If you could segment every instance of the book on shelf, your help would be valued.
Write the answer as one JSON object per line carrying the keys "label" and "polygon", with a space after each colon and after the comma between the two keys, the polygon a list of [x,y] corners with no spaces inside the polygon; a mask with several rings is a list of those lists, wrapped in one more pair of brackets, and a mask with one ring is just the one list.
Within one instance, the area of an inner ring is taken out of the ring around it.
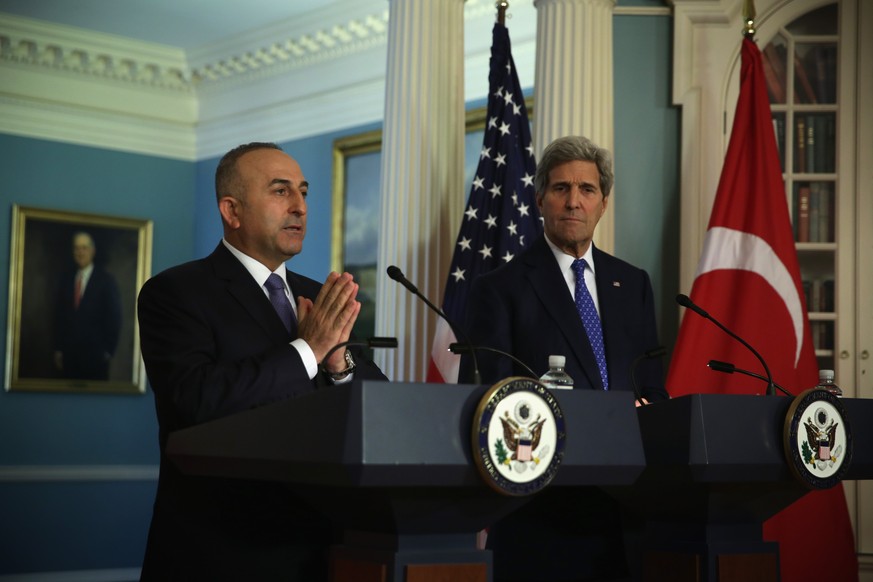
{"label": "book on shelf", "polygon": [[796,116],[795,121],[795,139],[796,149],[795,147],[794,169],[796,173],[807,173],[806,163],[807,159],[806,152],[807,135],[806,128],[806,121],[805,116]]}
{"label": "book on shelf", "polygon": [[806,302],[807,311],[813,313],[832,313],[835,307],[834,284],[834,280],[829,277],[818,277],[811,279],[806,279],[802,280],[802,285]]}
{"label": "book on shelf", "polygon": [[795,238],[797,242],[810,242],[810,217],[809,213],[810,207],[810,189],[809,185],[799,185],[797,189],[795,197]]}
{"label": "book on shelf", "polygon": [[780,167],[783,173],[785,170],[785,155],[784,151],[785,133],[785,118],[781,115],[775,115],[772,119],[775,137],[780,160]]}
{"label": "book on shelf", "polygon": [[817,199],[818,215],[817,242],[834,242],[834,199],[831,188],[829,183],[823,182],[815,183],[815,195]]}
{"label": "book on shelf", "polygon": [[[771,42],[766,45],[764,49],[763,69],[770,97],[772,103],[786,103],[786,98],[785,88],[786,82],[784,48],[782,45],[775,45]],[[778,47],[782,48],[781,55]]]}
{"label": "book on shelf", "polygon": [[806,148],[805,148],[807,160],[806,161],[806,172],[811,173],[817,172],[817,168],[816,164],[817,160],[816,156],[818,136],[816,130],[816,121],[819,116],[808,115],[806,119]]}
{"label": "book on shelf", "polygon": [[820,184],[816,182],[812,182],[809,186],[809,215],[808,220],[809,226],[808,241],[814,243],[821,242],[820,223],[820,204],[821,200],[820,189]]}
{"label": "book on shelf", "polygon": [[808,104],[817,104],[816,95],[806,71],[800,58],[795,50],[793,62],[794,62],[795,83],[795,103]]}
{"label": "book on shelf", "polygon": [[814,78],[815,92],[817,103],[824,104],[836,104],[836,88],[837,46],[834,42],[812,45],[803,60],[807,76]]}
{"label": "book on shelf", "polygon": [[832,331],[833,327],[831,322],[819,321],[815,321],[810,323],[812,337],[814,348],[817,350],[833,350]]}

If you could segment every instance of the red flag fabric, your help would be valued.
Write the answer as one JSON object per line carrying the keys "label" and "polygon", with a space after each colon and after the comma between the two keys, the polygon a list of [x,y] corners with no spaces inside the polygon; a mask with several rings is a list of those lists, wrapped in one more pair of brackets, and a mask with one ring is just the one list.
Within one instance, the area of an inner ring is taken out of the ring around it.
{"label": "red flag fabric", "polygon": [[[698,269],[690,295],[691,299],[758,350],[770,368],[775,382],[796,394],[817,384],[818,368],[811,335],[769,103],[761,53],[753,41],[744,38],[742,49],[741,83],[733,126]],[[830,489],[811,492],[764,524],[764,539],[779,541],[782,579],[788,582],[812,580],[851,581],[858,580],[858,563],[842,484]],[[741,344],[695,313],[688,311],[684,314],[667,378],[667,388],[672,396],[704,392],[740,394],[762,394],[767,384],[746,376],[719,374],[707,368],[707,361],[716,359],[733,363],[736,367],[765,374],[758,360]]]}

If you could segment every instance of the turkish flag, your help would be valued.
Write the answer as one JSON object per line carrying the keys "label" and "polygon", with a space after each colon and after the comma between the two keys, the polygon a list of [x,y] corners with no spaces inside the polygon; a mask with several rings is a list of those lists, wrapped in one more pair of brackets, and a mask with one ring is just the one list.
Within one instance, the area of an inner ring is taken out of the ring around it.
{"label": "turkish flag", "polygon": [[[697,272],[690,295],[691,299],[760,352],[777,383],[796,394],[817,384],[818,368],[809,325],[763,69],[761,52],[752,40],[743,39],[741,83],[732,132]],[[764,539],[779,541],[782,579],[788,582],[811,580],[850,581],[858,580],[858,565],[853,535],[842,485],[812,492],[764,523]],[[703,392],[739,394],[762,394],[767,384],[746,376],[715,373],[706,366],[710,358],[731,362],[738,368],[765,373],[756,357],[744,346],[695,313],[685,311],[667,378],[667,388],[672,396]]]}

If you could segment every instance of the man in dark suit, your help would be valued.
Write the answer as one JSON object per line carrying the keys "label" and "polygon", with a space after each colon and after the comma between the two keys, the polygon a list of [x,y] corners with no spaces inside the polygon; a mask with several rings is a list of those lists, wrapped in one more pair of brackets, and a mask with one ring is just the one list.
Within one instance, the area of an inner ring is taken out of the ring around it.
{"label": "man in dark suit", "polygon": [[[633,360],[659,345],[651,284],[647,273],[594,247],[592,242],[596,225],[607,209],[613,176],[610,153],[583,137],[558,138],[545,149],[535,175],[536,200],[544,225],[544,236],[534,241],[530,248],[505,265],[474,280],[467,306],[466,326],[471,343],[510,352],[538,373],[547,371],[549,355],[563,355],[575,389],[633,390],[630,374]],[[497,580],[588,580],[619,579],[628,575],[624,559],[620,515],[617,505],[598,489],[547,491],[492,528],[488,543],[495,551],[495,576]],[[667,397],[660,361],[651,360],[641,363],[636,373],[642,396],[636,406]],[[526,371],[507,358],[481,350],[478,354],[481,377],[486,384],[514,375],[526,375]],[[471,379],[471,360],[462,359],[461,378]],[[583,319],[595,320],[592,328]]]}
{"label": "man in dark suit", "polygon": [[225,236],[210,256],[166,270],[145,283],[138,300],[143,357],[155,398],[160,432],[161,464],[157,495],[142,574],[142,580],[326,580],[326,550],[331,540],[331,525],[281,484],[185,476],[165,457],[168,433],[234,413],[313,392],[329,384],[347,382],[355,378],[386,379],[373,362],[339,349],[325,362],[324,357],[333,346],[347,340],[361,307],[356,298],[358,287],[349,274],[331,273],[323,284],[287,270],[284,263],[301,251],[306,229],[308,185],[297,162],[274,144],[256,143],[236,147],[222,158],[216,172],[216,193]]}
{"label": "man in dark suit", "polygon": [[88,232],[76,232],[73,237],[73,258],[77,268],[64,276],[58,290],[55,315],[54,363],[65,379],[108,381],[110,361],[117,348],[121,326],[122,310],[119,290],[115,280],[109,273],[95,264],[96,245]]}

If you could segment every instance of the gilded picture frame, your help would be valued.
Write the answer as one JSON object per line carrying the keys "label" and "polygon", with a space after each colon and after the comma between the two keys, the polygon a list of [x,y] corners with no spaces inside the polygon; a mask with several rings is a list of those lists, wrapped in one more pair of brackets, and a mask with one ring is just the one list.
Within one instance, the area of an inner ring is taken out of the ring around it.
{"label": "gilded picture frame", "polygon": [[12,214],[5,389],[9,391],[30,391],[135,394],[144,394],[147,382],[140,350],[138,325],[136,317],[136,300],[139,290],[150,274],[153,224],[151,220],[117,217],[13,205]]}
{"label": "gilded picture frame", "polygon": [[[336,139],[333,145],[333,173],[331,245],[331,269],[338,272],[349,271],[360,285],[358,298],[363,306],[354,330],[358,337],[373,337],[375,326],[375,298],[380,210],[379,200],[382,131],[380,129]],[[465,192],[469,193],[478,164],[483,139],[487,113],[486,106],[467,111],[465,122]],[[530,97],[526,102],[527,109],[532,115],[533,101]],[[355,184],[352,191],[348,184]],[[351,215],[355,221],[348,220]]]}

